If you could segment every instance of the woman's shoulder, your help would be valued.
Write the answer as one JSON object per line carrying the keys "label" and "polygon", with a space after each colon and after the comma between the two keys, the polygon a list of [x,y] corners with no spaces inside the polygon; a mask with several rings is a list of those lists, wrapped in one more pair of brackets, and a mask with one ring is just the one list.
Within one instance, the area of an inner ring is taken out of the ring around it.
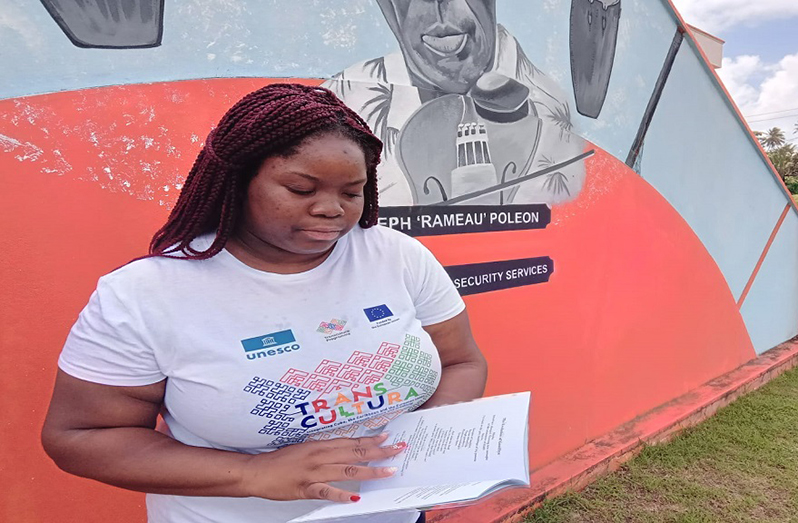
{"label": "woman's shoulder", "polygon": [[98,288],[102,287],[117,290],[139,290],[145,292],[151,288],[160,286],[166,277],[164,273],[169,270],[168,265],[179,263],[188,263],[187,260],[167,259],[160,257],[153,256],[133,260],[100,277],[98,283]]}
{"label": "woman's shoulder", "polygon": [[[180,253],[166,256],[150,255],[135,259],[102,276],[99,280],[98,286],[102,285],[108,287],[133,290],[138,289],[145,292],[178,283],[182,279],[195,277],[196,270],[201,270],[207,267],[210,260],[188,260]],[[192,243],[192,247],[201,248],[202,239],[199,238]]]}

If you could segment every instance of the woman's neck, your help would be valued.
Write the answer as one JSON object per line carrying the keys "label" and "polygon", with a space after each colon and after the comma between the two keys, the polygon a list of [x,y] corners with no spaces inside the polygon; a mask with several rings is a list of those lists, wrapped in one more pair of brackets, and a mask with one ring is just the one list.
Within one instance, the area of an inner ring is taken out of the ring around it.
{"label": "woman's neck", "polygon": [[244,264],[258,270],[280,274],[293,274],[305,272],[321,265],[330,255],[334,251],[334,246],[321,253],[300,254],[288,252],[258,238],[245,234],[239,234],[227,241],[225,247],[227,251]]}

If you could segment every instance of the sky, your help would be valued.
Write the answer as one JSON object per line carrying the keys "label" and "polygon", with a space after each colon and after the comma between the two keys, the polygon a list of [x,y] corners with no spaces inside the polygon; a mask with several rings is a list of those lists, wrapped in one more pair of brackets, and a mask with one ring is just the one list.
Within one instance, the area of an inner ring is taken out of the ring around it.
{"label": "sky", "polygon": [[687,23],[725,40],[723,64],[718,73],[753,130],[764,131],[777,125],[783,130],[787,139],[798,145],[798,57],[798,0],[672,0]]}

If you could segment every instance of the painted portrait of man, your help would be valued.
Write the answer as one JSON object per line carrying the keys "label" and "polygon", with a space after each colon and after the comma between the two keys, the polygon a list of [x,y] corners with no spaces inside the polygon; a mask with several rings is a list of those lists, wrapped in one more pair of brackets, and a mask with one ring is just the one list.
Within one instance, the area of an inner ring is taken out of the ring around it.
{"label": "painted portrait of man", "polygon": [[578,160],[585,149],[585,142],[572,133],[571,112],[562,90],[529,61],[518,41],[497,21],[495,0],[377,0],[380,8],[398,43],[400,52],[354,64],[324,83],[366,119],[387,145],[380,169],[381,202],[388,205],[434,204],[448,201],[465,204],[560,203],[576,198],[584,181],[584,164]]}

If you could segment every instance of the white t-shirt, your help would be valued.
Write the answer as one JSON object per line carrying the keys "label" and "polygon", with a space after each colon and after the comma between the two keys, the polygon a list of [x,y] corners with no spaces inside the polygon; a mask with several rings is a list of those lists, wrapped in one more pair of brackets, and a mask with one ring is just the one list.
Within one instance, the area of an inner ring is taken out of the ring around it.
{"label": "white t-shirt", "polygon": [[[93,295],[70,332],[58,364],[68,374],[87,381],[118,386],[139,386],[166,380],[164,431],[184,444],[249,453],[265,452],[297,442],[354,436],[378,428],[405,411],[416,409],[432,395],[439,383],[441,366],[435,346],[422,327],[450,319],[464,310],[464,304],[442,266],[421,243],[400,233],[379,226],[364,230],[358,226],[338,242],[329,257],[317,267],[303,273],[283,275],[251,269],[225,250],[207,261],[155,258],[137,260],[101,278]],[[254,498],[185,497],[149,494],[147,501],[150,523],[281,523],[318,507],[318,501],[279,502]],[[210,236],[196,239],[198,249],[210,244]]]}

